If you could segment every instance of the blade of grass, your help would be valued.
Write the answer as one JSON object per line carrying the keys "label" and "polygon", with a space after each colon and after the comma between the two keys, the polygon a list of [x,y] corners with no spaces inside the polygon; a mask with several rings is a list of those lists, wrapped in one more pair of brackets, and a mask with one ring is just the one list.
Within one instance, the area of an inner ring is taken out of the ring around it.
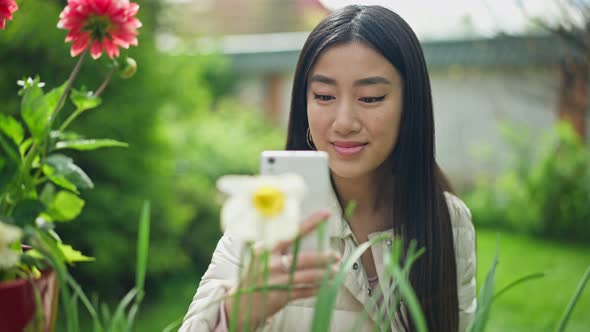
{"label": "blade of grass", "polygon": [[482,332],[484,331],[488,321],[491,304],[494,298],[494,288],[496,268],[498,264],[499,250],[499,238],[497,238],[496,251],[492,265],[489,270],[483,285],[480,289],[477,299],[478,306],[476,312],[474,320],[467,331],[471,332]]}
{"label": "blade of grass", "polygon": [[139,223],[138,235],[137,250],[136,280],[135,288],[138,290],[143,290],[144,288],[147,265],[149,244],[150,224],[150,201],[144,201],[141,212]]}
{"label": "blade of grass", "polygon": [[415,324],[416,328],[418,332],[424,332],[428,331],[426,321],[423,313],[418,299],[413,290],[410,283],[404,275],[399,267],[393,267],[393,273],[394,277],[397,282],[401,297],[404,299],[409,309],[412,318]]}
{"label": "blade of grass", "polygon": [[140,290],[135,298],[136,300],[131,307],[128,314],[127,319],[127,325],[125,330],[129,332],[133,331],[133,326],[138,312],[141,300],[137,300],[143,298],[144,292]]}
{"label": "blade of grass", "polygon": [[60,285],[64,285],[64,287],[60,287],[61,300],[64,311],[66,314],[66,331],[71,332],[75,332],[79,331],[79,327],[76,323],[72,316],[67,314],[73,310],[74,310],[69,288],[67,286],[67,282],[69,274],[64,263],[65,259],[62,252],[58,247],[54,238],[45,231],[41,230],[37,230],[30,228],[29,231],[34,237],[34,242],[38,242],[40,246],[38,249],[49,262],[51,266],[55,269]]}
{"label": "blade of grass", "polygon": [[164,328],[162,332],[168,332],[177,331],[182,324],[183,320],[183,317],[181,317],[174,321],[169,324],[165,327]]}
{"label": "blade of grass", "polygon": [[494,301],[500,296],[507,291],[516,286],[524,282],[534,279],[540,278],[545,276],[545,274],[543,273],[534,273],[536,274],[531,274],[520,278],[512,282],[506,286],[504,287],[494,295],[493,300]]}
{"label": "blade of grass", "polygon": [[95,308],[89,300],[77,282],[70,276],[68,276],[68,283],[70,287],[71,287],[75,294],[77,294],[82,303],[83,304],[93,320],[94,332],[102,332],[103,328]]}
{"label": "blade of grass", "polygon": [[[102,317],[103,318],[102,320],[105,326],[109,326],[111,321],[112,321],[112,318],[110,310],[107,304],[105,303],[101,303],[100,305]],[[110,331],[112,330],[108,329],[109,332],[112,332]]]}
{"label": "blade of grass", "polygon": [[149,201],[144,201],[140,215],[138,228],[137,251],[136,274],[136,282],[135,289],[137,289],[137,294],[126,318],[125,331],[131,331],[133,327],[139,307],[145,294],[144,288],[145,284],[145,279],[147,268],[149,245],[150,223],[151,218],[150,213],[151,210]]}
{"label": "blade of grass", "polygon": [[[289,269],[289,279],[287,287],[288,287],[287,300],[287,304],[290,300],[292,287],[294,276],[296,270],[299,250],[300,250],[301,238],[299,235],[295,240],[292,251],[292,260],[291,265]],[[280,331],[285,331],[285,321],[284,319],[279,323]],[[325,222],[321,222],[321,224],[325,224]]]}
{"label": "blade of grass", "polygon": [[73,312],[69,313],[73,318],[72,318],[75,323],[75,326],[79,326],[79,316],[78,301],[79,297],[78,297],[77,293],[74,292],[72,296],[72,301],[71,299],[72,307],[72,311]]}
{"label": "blade of grass", "polygon": [[413,289],[409,280],[409,275],[412,264],[426,251],[423,247],[416,251],[417,244],[415,240],[410,241],[406,255],[406,260],[404,268],[400,267],[402,247],[403,241],[399,240],[394,244],[391,257],[397,257],[396,259],[389,262],[388,267],[397,285],[400,294],[396,301],[399,300],[404,299],[412,319],[418,332],[425,332],[428,330],[426,320],[419,301]]}
{"label": "blade of grass", "polygon": [[572,312],[578,301],[587,283],[590,278],[590,265],[581,279],[573,296],[564,313],[556,330],[559,332],[563,332],[565,329]]}
{"label": "blade of grass", "polygon": [[335,276],[331,283],[325,287],[320,288],[320,289],[315,305],[314,315],[311,330],[314,332],[321,332],[328,331],[331,323],[333,309],[339,289],[353,265],[369,247],[381,241],[384,241],[390,237],[384,233],[384,235],[378,236],[358,246],[341,266],[343,267],[340,270]]}
{"label": "blade of grass", "polygon": [[137,289],[133,288],[125,295],[119,303],[113,314],[110,326],[108,331],[114,331],[119,330],[115,327],[120,326],[122,321],[124,317],[125,310],[133,300],[138,293]]}

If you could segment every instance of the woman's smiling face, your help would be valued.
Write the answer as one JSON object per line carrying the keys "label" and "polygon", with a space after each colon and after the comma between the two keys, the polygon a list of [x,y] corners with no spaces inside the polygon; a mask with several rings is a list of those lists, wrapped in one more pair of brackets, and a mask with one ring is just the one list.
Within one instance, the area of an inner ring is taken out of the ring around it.
{"label": "woman's smiling face", "polygon": [[329,154],[331,171],[337,176],[345,178],[355,178],[372,174],[389,158],[397,140],[403,102],[403,82],[399,73],[387,59],[373,49],[359,41],[329,47],[319,56],[308,77],[307,104],[307,114],[312,137],[316,148]]}

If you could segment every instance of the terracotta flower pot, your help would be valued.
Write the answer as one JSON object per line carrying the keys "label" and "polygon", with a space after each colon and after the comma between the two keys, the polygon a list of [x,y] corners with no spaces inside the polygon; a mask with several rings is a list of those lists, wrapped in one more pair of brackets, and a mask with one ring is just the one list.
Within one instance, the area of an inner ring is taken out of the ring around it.
{"label": "terracotta flower pot", "polygon": [[42,272],[41,277],[30,282],[29,280],[21,279],[4,282],[0,282],[0,329],[4,332],[21,332],[28,326],[34,326],[35,322],[36,303],[33,285],[38,289],[42,304],[42,310],[44,317],[44,323],[42,329],[34,329],[34,331],[39,331],[50,332],[54,330],[55,320],[57,310],[58,284],[55,272],[52,268]]}

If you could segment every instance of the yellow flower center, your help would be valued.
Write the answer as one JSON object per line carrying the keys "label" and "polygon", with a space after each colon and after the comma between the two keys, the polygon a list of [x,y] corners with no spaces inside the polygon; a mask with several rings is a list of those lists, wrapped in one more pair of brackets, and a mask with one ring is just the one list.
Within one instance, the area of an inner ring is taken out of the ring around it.
{"label": "yellow flower center", "polygon": [[260,214],[266,217],[272,217],[277,215],[283,211],[285,198],[283,192],[276,188],[271,186],[261,186],[254,192],[253,196],[253,200],[254,206]]}

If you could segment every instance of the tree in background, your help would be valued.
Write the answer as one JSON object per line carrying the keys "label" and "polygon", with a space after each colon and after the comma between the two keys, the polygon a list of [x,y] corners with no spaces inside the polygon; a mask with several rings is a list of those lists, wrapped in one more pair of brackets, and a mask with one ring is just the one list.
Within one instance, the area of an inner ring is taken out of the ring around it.
{"label": "tree in background", "polygon": [[588,94],[590,70],[590,0],[555,0],[554,4],[558,11],[552,19],[537,17],[530,17],[522,0],[517,0],[525,15],[531,19],[533,23],[548,32],[554,34],[579,51],[580,57],[564,58],[560,65],[560,85],[558,107],[558,118],[570,122],[578,134],[584,139],[588,133],[586,126],[587,111],[590,101],[590,95]]}

